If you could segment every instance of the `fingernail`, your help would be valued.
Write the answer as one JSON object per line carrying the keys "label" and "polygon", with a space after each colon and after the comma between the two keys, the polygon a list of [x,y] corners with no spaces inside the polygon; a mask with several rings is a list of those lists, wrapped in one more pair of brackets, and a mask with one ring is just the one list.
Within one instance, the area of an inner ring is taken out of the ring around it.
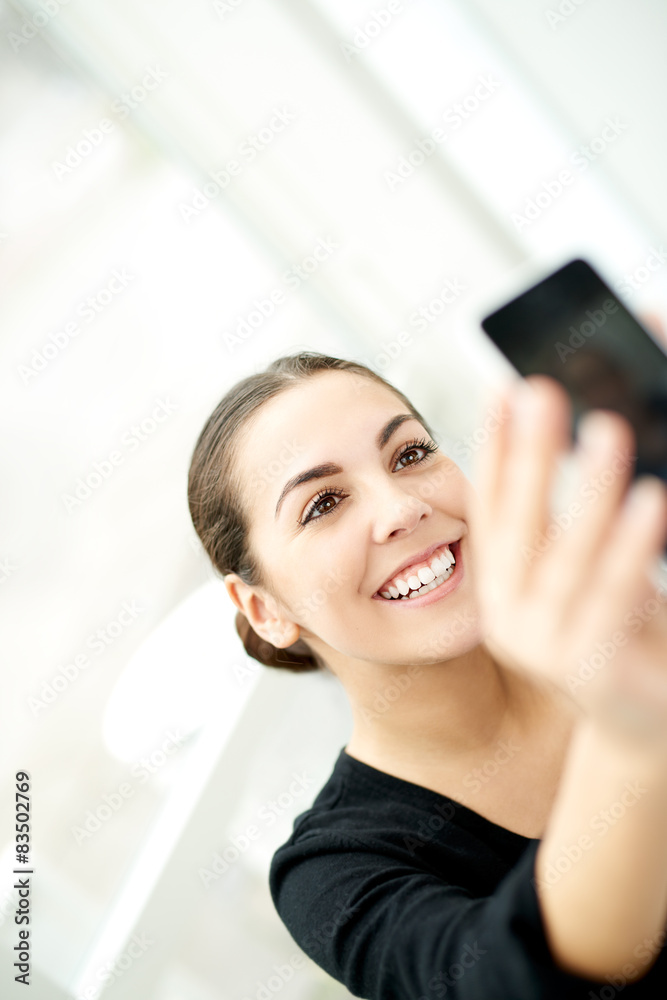
{"label": "fingernail", "polygon": [[660,498],[664,497],[664,482],[656,476],[649,474],[642,474],[632,485],[626,497],[625,505],[627,516],[633,516],[642,514],[648,517],[653,514]]}
{"label": "fingernail", "polygon": [[577,438],[587,452],[594,454],[611,450],[617,443],[614,431],[614,421],[607,415],[599,411],[589,411],[582,416],[577,429]]}

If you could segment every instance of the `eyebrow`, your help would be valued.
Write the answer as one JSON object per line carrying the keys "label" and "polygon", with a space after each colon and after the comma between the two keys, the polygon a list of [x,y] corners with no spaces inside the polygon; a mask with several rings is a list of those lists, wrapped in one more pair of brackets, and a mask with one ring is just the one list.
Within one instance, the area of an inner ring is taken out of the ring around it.
{"label": "eyebrow", "polygon": [[[323,463],[312,468],[296,474],[286,482],[277,501],[274,519],[277,519],[282,504],[287,494],[299,486],[305,483],[343,472],[342,467],[334,463]],[[414,420],[418,422],[416,417],[410,413],[402,413],[394,416],[382,427],[376,437],[377,450],[381,451],[395,432],[405,421]]]}

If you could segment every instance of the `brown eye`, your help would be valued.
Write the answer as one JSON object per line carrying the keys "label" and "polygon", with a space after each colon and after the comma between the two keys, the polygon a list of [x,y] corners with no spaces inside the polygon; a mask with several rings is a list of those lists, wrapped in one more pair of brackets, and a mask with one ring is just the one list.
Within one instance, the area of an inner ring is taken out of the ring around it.
{"label": "brown eye", "polygon": [[336,504],[318,514],[313,513],[319,509],[324,501],[336,496],[343,499],[347,496],[340,488],[335,487],[322,490],[314,499],[307,512],[303,520],[298,522],[302,526],[312,520],[316,520],[335,510],[339,504]]}
{"label": "brown eye", "polygon": [[[417,452],[419,450],[416,448],[412,448],[410,449],[409,449],[400,456],[401,460],[405,458],[406,455]],[[423,459],[418,459],[414,462],[407,463],[410,464],[416,464]]]}
{"label": "brown eye", "polygon": [[437,444],[429,439],[427,440],[422,439],[420,440],[413,440],[407,443],[397,458],[397,462],[401,460],[408,454],[419,449],[425,453],[422,457],[410,462],[402,467],[407,468],[429,458],[431,454],[435,453],[438,449]]}
{"label": "brown eye", "polygon": [[[338,487],[332,487],[321,490],[311,503],[303,519],[297,521],[298,526],[302,526],[319,519],[334,511],[340,504],[338,503],[331,505],[321,511],[324,501],[336,497],[342,500],[347,498],[348,494]],[[423,455],[400,467],[405,469],[418,464],[426,460],[434,453],[438,451],[438,445],[430,439],[410,440],[404,447],[395,460],[395,464],[402,460],[405,456],[413,452],[423,451]]]}

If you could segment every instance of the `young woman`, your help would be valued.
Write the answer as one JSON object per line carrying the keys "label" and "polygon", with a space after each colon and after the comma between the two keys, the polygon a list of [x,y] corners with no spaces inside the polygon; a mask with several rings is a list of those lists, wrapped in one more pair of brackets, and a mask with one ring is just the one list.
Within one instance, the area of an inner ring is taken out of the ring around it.
{"label": "young woman", "polygon": [[542,375],[489,398],[489,442],[476,454],[475,488],[436,442],[425,420],[402,393],[364,365],[307,352],[281,358],[234,386],[211,414],[196,443],[189,473],[189,506],[194,525],[237,610],[236,624],[247,651],[264,664],[293,670],[328,669],[340,680],[350,701],[354,728],[326,783],[272,859],[269,884],[276,909],[300,948],[355,995],[375,1000],[514,1000],[666,996],[667,852],[667,595],[649,577],[667,537],[667,490],[654,476],[631,485],[634,438],[629,422],[611,411],[598,411],[582,421],[576,452],[580,488],[566,510],[551,514],[549,497],[558,460],[569,448],[570,409],[564,388]]}

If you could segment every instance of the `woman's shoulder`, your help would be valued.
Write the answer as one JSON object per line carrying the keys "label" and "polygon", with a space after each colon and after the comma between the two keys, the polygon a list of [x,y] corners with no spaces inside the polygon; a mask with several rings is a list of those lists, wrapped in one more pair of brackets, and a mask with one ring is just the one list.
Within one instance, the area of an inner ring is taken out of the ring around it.
{"label": "woman's shoulder", "polygon": [[[539,841],[510,832],[446,796],[356,760],[342,749],[311,807],[296,817],[290,837],[276,850],[271,861],[269,881],[274,907],[295,942],[319,965],[357,997],[403,999],[461,985],[443,977],[443,970],[465,969],[464,988],[455,995],[463,1000],[479,997],[560,1000],[565,996],[585,1000],[591,987],[603,985],[561,972],[551,959],[534,883],[534,863]],[[628,989],[632,996],[663,996],[665,992],[642,992],[642,983]],[[664,988],[665,967],[651,981]]]}
{"label": "woman's shoulder", "polygon": [[466,887],[473,895],[482,895],[490,891],[515,863],[532,840],[506,830],[447,796],[375,768],[351,756],[342,748],[326,781],[315,797],[311,806],[295,818],[290,836],[274,853],[271,865],[271,880],[275,880],[289,868],[327,853],[335,854],[339,864],[343,853],[355,854],[354,864],[359,865],[362,852],[370,863],[372,857],[382,856],[384,861],[426,872]]}
{"label": "woman's shoulder", "polygon": [[[500,975],[506,983],[526,972],[525,942],[516,936],[515,925],[524,928],[526,935],[540,934],[540,915],[531,880],[537,843],[505,830],[438,793],[369,766],[342,751],[311,807],[296,817],[290,838],[275,851],[270,865],[269,886],[275,909],[296,943],[318,964],[356,996],[405,998],[425,993],[445,970],[460,963],[475,965],[465,976],[471,992],[462,996],[495,996],[488,984]],[[565,993],[539,993],[546,971],[530,984],[531,993],[516,993],[517,1000],[529,996],[562,997]],[[546,944],[539,938],[537,964],[546,968]]]}

